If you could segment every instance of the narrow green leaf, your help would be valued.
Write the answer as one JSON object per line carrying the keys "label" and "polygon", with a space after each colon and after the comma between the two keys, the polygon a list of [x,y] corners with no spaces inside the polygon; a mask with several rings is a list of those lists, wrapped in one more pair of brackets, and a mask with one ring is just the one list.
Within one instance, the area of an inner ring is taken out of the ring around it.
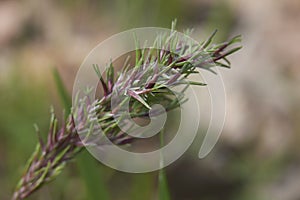
{"label": "narrow green leaf", "polygon": [[96,64],[93,64],[93,66],[94,70],[99,78],[102,85],[103,91],[105,96],[106,95],[108,94],[108,89],[106,81],[104,80],[99,68],[100,67]]}
{"label": "narrow green leaf", "polygon": [[187,82],[191,85],[205,86],[207,85],[207,84],[199,82],[191,81]]}
{"label": "narrow green leaf", "polygon": [[205,49],[212,41],[217,32],[217,30],[215,30],[211,35],[201,46],[202,49]]}
{"label": "narrow green leaf", "polygon": [[149,109],[151,109],[151,108],[146,102],[143,98],[134,91],[132,90],[128,90],[128,94],[132,97],[139,101],[140,102],[146,107]]}
{"label": "narrow green leaf", "polygon": [[[169,200],[171,199],[170,196],[168,187],[167,178],[163,167],[159,171],[158,183],[159,185],[159,200]],[[162,130],[160,134],[160,139],[161,147],[163,147],[164,143],[164,138],[163,140],[164,135],[164,131]],[[163,164],[163,156],[161,156],[161,164]]]}
{"label": "narrow green leaf", "polygon": [[236,52],[242,48],[242,46],[238,47],[235,48],[230,50],[223,55],[223,57],[229,56],[230,55]]}
{"label": "narrow green leaf", "polygon": [[71,103],[71,99],[64,85],[60,75],[59,74],[57,69],[55,68],[53,68],[53,75],[58,92],[62,102],[64,106],[66,111],[66,115],[68,115],[70,111],[70,109],[72,105]]}
{"label": "narrow green leaf", "polygon": [[172,32],[176,30],[177,20],[178,19],[174,19],[172,22],[171,28]]}
{"label": "narrow green leaf", "polygon": [[60,158],[64,158],[63,157],[70,148],[70,146],[68,146],[68,147],[64,149],[61,153],[56,156],[53,162],[53,165],[55,165],[62,159]]}
{"label": "narrow green leaf", "polygon": [[43,171],[41,177],[37,180],[35,184],[35,188],[41,187],[39,186],[44,182],[44,178],[45,179],[51,165],[51,164],[52,163],[48,162],[46,167],[41,170]]}
{"label": "narrow green leaf", "polygon": [[135,32],[133,35],[135,43],[136,53],[136,61],[135,62],[136,68],[138,64],[140,59],[141,52],[139,51],[141,51],[140,48],[140,44],[136,34]]}
{"label": "narrow green leaf", "polygon": [[238,35],[234,37],[227,43],[230,45],[236,43],[240,43],[242,40],[242,36],[240,35]]}
{"label": "narrow green leaf", "polygon": [[226,68],[231,68],[230,65],[219,62],[215,62],[217,65],[218,66]]}
{"label": "narrow green leaf", "polygon": [[109,81],[113,82],[114,80],[114,73],[115,75],[114,70],[114,66],[113,68],[112,60],[107,70],[107,81]]}
{"label": "narrow green leaf", "polygon": [[159,172],[159,200],[168,200],[172,199],[170,197],[167,181],[167,179],[164,169],[161,169]]}

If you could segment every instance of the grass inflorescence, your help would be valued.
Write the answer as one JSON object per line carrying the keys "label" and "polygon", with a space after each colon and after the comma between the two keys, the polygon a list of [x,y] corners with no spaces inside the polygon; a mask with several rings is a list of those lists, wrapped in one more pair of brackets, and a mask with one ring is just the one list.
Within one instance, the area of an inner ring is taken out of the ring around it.
{"label": "grass inflorescence", "polygon": [[[229,68],[230,63],[227,57],[240,49],[241,47],[228,48],[240,41],[240,36],[235,37],[228,41],[217,45],[212,45],[212,40],[216,33],[215,31],[208,39],[201,43],[197,44],[178,39],[175,29],[175,24],[173,24],[171,34],[163,36],[158,35],[155,43],[162,47],[157,49],[154,43],[153,49],[137,47],[134,64],[126,63],[121,71],[116,72],[116,68],[112,62],[103,75],[96,64],[92,66],[99,77],[102,93],[95,101],[91,101],[88,96],[78,100],[78,106],[71,109],[72,111],[66,119],[59,123],[53,111],[51,116],[50,125],[46,140],[42,139],[40,132],[36,126],[39,141],[34,152],[26,165],[24,173],[19,182],[13,194],[13,199],[23,199],[27,197],[60,174],[65,165],[72,159],[83,149],[85,145],[102,145],[102,135],[95,138],[89,137],[91,132],[97,131],[101,128],[103,134],[112,142],[116,145],[120,145],[130,144],[135,138],[127,134],[119,126],[126,123],[126,119],[119,115],[122,108],[122,104],[127,101],[129,106],[126,115],[133,119],[138,118],[149,118],[149,113],[152,105],[160,103],[168,111],[177,108],[183,103],[188,100],[184,94],[185,88],[191,85],[196,85],[205,86],[205,83],[189,81],[187,78],[192,74],[199,73],[199,69],[209,70],[214,73],[213,67],[218,66]],[[174,97],[174,92],[170,89],[179,85],[184,85],[183,89]],[[114,101],[115,107],[112,109],[112,101],[115,94],[124,97]]]}

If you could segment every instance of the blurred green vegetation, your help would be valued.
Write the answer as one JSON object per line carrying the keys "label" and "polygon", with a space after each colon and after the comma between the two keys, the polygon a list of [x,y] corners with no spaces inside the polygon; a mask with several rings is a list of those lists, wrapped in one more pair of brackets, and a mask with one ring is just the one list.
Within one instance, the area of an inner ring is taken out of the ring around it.
{"label": "blurred green vegetation", "polygon": [[46,88],[46,83],[30,81],[30,77],[24,77],[21,71],[18,71],[18,67],[12,66],[14,70],[13,74],[6,83],[1,83],[0,92],[1,93],[0,98],[1,109],[0,116],[0,142],[1,152],[0,150],[1,166],[1,180],[0,182],[1,188],[0,198],[2,199],[11,195],[12,190],[15,183],[18,179],[22,170],[23,162],[24,164],[34,149],[37,139],[33,124],[38,123],[42,130],[47,130],[49,118],[49,107],[51,103],[49,99],[49,94]]}

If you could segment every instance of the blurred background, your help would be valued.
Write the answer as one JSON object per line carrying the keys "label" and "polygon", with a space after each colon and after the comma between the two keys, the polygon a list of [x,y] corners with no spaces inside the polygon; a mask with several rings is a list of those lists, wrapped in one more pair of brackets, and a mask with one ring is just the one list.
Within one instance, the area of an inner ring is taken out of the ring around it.
{"label": "blurred background", "polygon": [[[58,70],[70,95],[77,69],[89,51],[99,43],[111,35],[130,28],[150,26],[170,27],[171,21],[177,17],[179,31],[189,28],[195,28],[194,37],[204,40],[215,28],[219,30],[215,41],[219,42],[237,34],[243,35],[243,49],[230,57],[232,69],[222,71],[227,93],[227,114],[226,123],[220,139],[212,152],[205,159],[199,160],[197,156],[200,144],[196,141],[185,155],[166,169],[171,199],[180,200],[270,200],[300,200],[300,102],[300,68],[298,63],[300,56],[300,0],[163,0],[98,0],[23,0],[0,1],[0,168],[0,199],[9,199],[26,161],[34,149],[37,139],[32,124],[37,123],[45,135],[48,128],[51,104],[60,118],[64,107],[60,100],[53,74],[54,69]],[[30,199],[60,200],[71,199],[77,200],[94,199],[157,199],[157,172],[142,174],[128,174],[114,171],[100,164],[87,154],[83,153],[69,165],[58,178],[33,195]]]}

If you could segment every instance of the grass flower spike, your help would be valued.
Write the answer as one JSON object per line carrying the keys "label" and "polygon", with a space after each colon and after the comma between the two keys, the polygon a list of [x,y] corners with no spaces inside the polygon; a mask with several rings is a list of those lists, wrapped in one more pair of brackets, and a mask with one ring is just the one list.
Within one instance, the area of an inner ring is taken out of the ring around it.
{"label": "grass flower spike", "polygon": [[[25,171],[14,192],[13,197],[14,200],[26,198],[45,184],[58,176],[67,163],[72,159],[87,145],[102,145],[102,136],[91,138],[89,133],[96,131],[101,128],[103,134],[112,142],[116,145],[120,145],[130,144],[135,138],[127,134],[120,126],[126,126],[127,122],[125,117],[121,115],[122,104],[127,101],[129,106],[126,115],[132,119],[149,118],[149,113],[152,105],[160,104],[168,111],[175,109],[183,103],[188,100],[184,94],[184,87],[175,99],[174,94],[168,89],[180,85],[186,86],[193,85],[205,86],[204,83],[188,81],[187,78],[190,74],[199,73],[199,69],[209,70],[214,73],[213,67],[218,66],[229,68],[230,64],[227,57],[240,49],[242,47],[235,47],[229,48],[235,43],[240,42],[240,36],[235,37],[227,42],[215,45],[211,44],[216,31],[205,41],[197,45],[191,45],[185,41],[180,41],[172,34],[168,36],[157,36],[156,42],[163,43],[164,49],[146,49],[140,48],[136,50],[133,64],[129,62],[124,64],[124,68],[117,72],[113,63],[108,67],[105,74],[101,74],[97,64],[93,66],[99,78],[102,94],[95,101],[91,101],[88,97],[82,99],[78,99],[78,107],[73,108],[71,114],[60,124],[52,111],[50,126],[46,141],[43,140],[39,130],[37,129],[39,143],[25,167]],[[114,101],[115,106],[112,110],[111,105],[115,94],[125,97]],[[159,111],[151,110],[152,114],[158,115]]]}

